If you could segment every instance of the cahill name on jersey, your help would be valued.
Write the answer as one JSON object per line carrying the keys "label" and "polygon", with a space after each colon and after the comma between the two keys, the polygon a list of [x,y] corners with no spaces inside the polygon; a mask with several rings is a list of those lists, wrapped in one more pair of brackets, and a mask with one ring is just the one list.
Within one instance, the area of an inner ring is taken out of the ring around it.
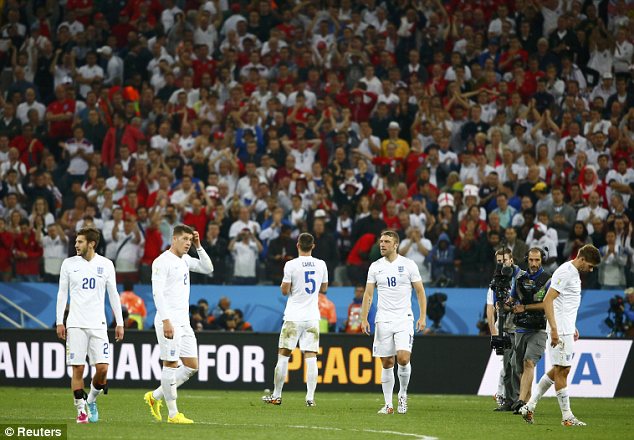
{"label": "cahill name on jersey", "polygon": [[285,265],[284,270],[283,283],[291,283],[291,291],[286,306],[284,316],[284,321],[301,321],[320,320],[320,314],[318,304],[318,296],[321,283],[328,283],[328,271],[324,261],[310,256],[299,256],[299,257],[289,261]]}
{"label": "cahill name on jersey", "polygon": [[384,257],[374,262],[370,267],[368,273],[367,283],[376,284],[378,292],[378,301],[375,322],[384,322],[405,320],[406,319],[413,320],[413,315],[411,305],[412,283],[422,280],[418,267],[414,261],[400,255],[391,263]]}

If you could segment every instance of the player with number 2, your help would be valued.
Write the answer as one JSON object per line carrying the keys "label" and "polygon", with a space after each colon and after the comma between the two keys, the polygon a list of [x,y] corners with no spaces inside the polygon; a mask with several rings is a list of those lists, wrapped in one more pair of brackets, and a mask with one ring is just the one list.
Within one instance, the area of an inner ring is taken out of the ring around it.
{"label": "player with number 2", "polygon": [[328,286],[328,273],[325,261],[312,257],[312,251],[315,247],[313,235],[307,233],[303,233],[298,236],[297,247],[299,257],[285,263],[283,279],[280,287],[283,295],[288,296],[278,346],[278,359],[274,375],[274,390],[272,394],[263,396],[262,400],[266,403],[274,405],[282,405],[282,389],[287,375],[289,359],[293,350],[299,344],[299,348],[303,352],[307,370],[307,383],[306,406],[315,407],[314,395],[317,382],[318,371],[316,358],[319,347],[319,326],[320,314],[318,304],[318,292],[325,293]]}

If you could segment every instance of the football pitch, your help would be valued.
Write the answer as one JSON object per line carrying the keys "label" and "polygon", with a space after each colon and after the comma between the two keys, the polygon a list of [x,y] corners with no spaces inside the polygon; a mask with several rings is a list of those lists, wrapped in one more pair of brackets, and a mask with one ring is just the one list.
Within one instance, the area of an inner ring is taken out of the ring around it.
{"label": "football pitch", "polygon": [[[517,414],[492,412],[496,402],[486,397],[445,395],[410,395],[408,414],[377,415],[376,411],[382,406],[382,395],[378,387],[376,393],[316,393],[317,408],[306,408],[304,402],[304,392],[284,392],[282,406],[266,405],[260,401],[262,393],[251,391],[179,390],[179,410],[195,421],[195,425],[170,425],[153,421],[143,400],[144,389],[111,389],[107,396],[99,396],[100,423],[79,426],[74,422],[75,411],[70,390],[54,388],[0,388],[0,424],[17,423],[43,423],[68,424],[68,439],[145,439],[149,440],[176,439],[308,439],[425,439],[527,439],[531,438],[617,439],[634,438],[634,399],[590,399],[572,398],[572,411],[589,426],[564,428],[560,424],[560,412],[555,398],[544,398],[535,414],[536,425],[527,425]],[[164,404],[163,413],[165,419],[166,409]]]}

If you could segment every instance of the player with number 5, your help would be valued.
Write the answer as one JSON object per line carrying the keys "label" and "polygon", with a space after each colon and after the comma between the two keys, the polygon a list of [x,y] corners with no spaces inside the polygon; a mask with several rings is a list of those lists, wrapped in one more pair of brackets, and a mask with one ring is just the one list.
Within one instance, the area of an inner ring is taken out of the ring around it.
{"label": "player with number 5", "polygon": [[370,265],[361,313],[363,332],[369,335],[370,331],[368,316],[376,285],[378,292],[378,301],[375,321],[376,325],[373,348],[373,356],[381,358],[383,370],[381,380],[385,404],[377,413],[382,414],[393,414],[394,363],[396,357],[400,387],[398,395],[398,412],[402,414],[407,413],[407,390],[411,374],[410,360],[414,335],[412,305],[411,307],[412,286],[416,292],[420,311],[416,327],[416,331],[423,331],[426,325],[426,296],[417,264],[412,260],[398,254],[399,238],[395,231],[386,230],[381,233],[379,240],[380,253],[382,257]]}
{"label": "player with number 5", "polygon": [[274,390],[272,394],[263,396],[262,400],[266,403],[274,405],[282,405],[282,389],[287,375],[289,359],[293,350],[299,344],[300,349],[303,353],[307,369],[307,383],[306,406],[311,407],[315,406],[314,396],[318,373],[316,356],[319,348],[319,326],[320,314],[318,304],[318,293],[325,293],[328,286],[328,271],[324,261],[311,256],[314,246],[314,237],[308,233],[303,233],[298,236],[297,247],[299,256],[285,264],[281,290],[282,294],[288,297],[284,315],[284,321],[279,338],[278,349],[278,359],[274,375]]}
{"label": "player with number 5", "polygon": [[[110,360],[110,350],[105,313],[105,292],[107,288],[109,300],[116,322],[115,338],[117,342],[123,339],[124,332],[121,302],[117,291],[115,269],[112,261],[96,253],[95,249],[99,242],[100,234],[97,229],[87,227],[80,230],[77,234],[75,245],[77,255],[65,259],[61,266],[56,311],[56,328],[58,337],[66,342],[66,364],[72,366],[71,386],[74,396],[74,403],[77,410],[76,423],[97,422],[99,418],[96,401],[97,396],[102,392],[107,393],[107,373]],[[91,383],[90,394],[85,394],[83,377],[87,354],[91,365],[95,366],[95,373]],[[70,292],[70,305],[67,320],[63,322],[67,303]]]}

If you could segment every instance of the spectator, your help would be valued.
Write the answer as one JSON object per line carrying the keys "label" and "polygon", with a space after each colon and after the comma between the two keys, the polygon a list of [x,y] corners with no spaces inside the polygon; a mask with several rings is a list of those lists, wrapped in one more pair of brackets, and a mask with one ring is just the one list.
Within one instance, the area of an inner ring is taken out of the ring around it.
{"label": "spectator", "polygon": [[[315,238],[315,246],[312,252],[313,256],[322,260],[325,261],[329,274],[329,279],[334,279],[334,271],[339,261],[339,255],[338,248],[335,237],[331,233],[326,230],[325,221],[325,216],[319,216],[316,214],[322,214],[318,209],[315,213],[315,219],[313,223],[313,235]],[[323,213],[325,215],[325,210]]]}
{"label": "spectator", "polygon": [[238,235],[229,242],[228,249],[231,253],[234,259],[233,284],[242,285],[256,284],[257,280],[256,276],[257,272],[257,260],[258,254],[262,251],[263,247],[259,240],[255,237],[251,229],[245,227]]}
{"label": "spectator", "polygon": [[235,331],[253,331],[253,327],[252,326],[249,322],[244,320],[244,316],[242,310],[240,309],[235,309],[234,312],[235,327]]}
{"label": "spectator", "polygon": [[62,263],[64,259],[68,257],[68,239],[63,230],[58,224],[52,223],[47,226],[47,232],[44,236],[41,230],[35,230],[36,238],[39,244],[43,249],[43,266],[44,274],[43,279],[45,282],[54,283],[58,282]]}
{"label": "spectator", "polygon": [[430,241],[424,237],[420,229],[412,226],[406,232],[408,237],[399,243],[399,254],[411,259],[417,264],[423,283],[429,283],[431,280],[430,257],[430,253],[432,249],[432,245]]}
{"label": "spectator", "polygon": [[584,223],[580,221],[576,221],[573,226],[563,251],[563,257],[568,261],[576,258],[578,250],[586,244],[592,244],[592,240],[589,236],[588,231]]}
{"label": "spectator", "polygon": [[292,228],[287,225],[282,225],[279,237],[278,237],[271,241],[268,250],[266,260],[267,276],[273,283],[273,285],[279,285],[282,281],[285,263],[298,256],[296,244],[292,239],[291,234]]}
{"label": "spectator", "polygon": [[40,260],[43,254],[42,246],[38,242],[34,231],[27,219],[22,219],[19,223],[19,232],[14,239],[13,248],[13,255],[15,268],[16,280],[24,282],[36,282],[40,280]]}
{"label": "spectator", "polygon": [[318,304],[321,318],[320,325],[320,333],[335,332],[336,330],[337,317],[336,312],[336,307],[334,303],[329,299],[325,293],[319,292]]}
{"label": "spectator", "polygon": [[112,242],[116,247],[113,258],[116,269],[118,282],[123,282],[128,281],[134,283],[138,282],[139,278],[139,262],[144,250],[144,239],[134,216],[129,216],[124,219],[122,231],[115,227],[112,232]]}
{"label": "spectator", "polygon": [[347,273],[348,277],[353,284],[361,284],[365,283],[367,276],[367,271],[370,265],[370,252],[375,241],[375,234],[367,233],[361,236],[355,243],[347,257]]}
{"label": "spectator", "polygon": [[219,300],[216,306],[212,311],[210,315],[210,317],[211,317],[215,320],[219,319],[225,312],[225,311],[229,310],[231,305],[231,301],[228,297],[224,296],[219,299]]}
{"label": "spectator", "polygon": [[518,238],[517,229],[510,227],[505,230],[505,246],[511,249],[512,254],[515,264],[525,267],[526,265],[524,262],[528,253],[529,248],[526,243],[522,240]]}
{"label": "spectator", "polygon": [[621,289],[625,287],[626,281],[626,273],[625,273],[628,256],[625,249],[616,240],[616,233],[612,230],[608,230],[606,234],[606,240],[607,244],[600,249],[602,256],[602,261],[599,267],[599,282],[604,289]]}
{"label": "spectator", "polygon": [[440,234],[437,243],[433,247],[431,251],[431,259],[432,285],[439,286],[447,286],[451,284],[454,279],[454,270],[455,248],[451,243],[449,236],[444,232]]}
{"label": "spectator", "polygon": [[141,330],[144,328],[144,321],[147,315],[147,312],[144,300],[134,292],[134,284],[129,281],[123,282],[123,291],[120,296],[121,298],[121,303],[128,311],[130,320],[135,321],[136,325],[134,328]]}
{"label": "spectator", "polygon": [[6,229],[6,222],[4,218],[0,216],[0,279],[5,282],[9,282],[12,277],[13,273],[12,263],[13,249],[13,244],[14,238],[13,234]]}
{"label": "spectator", "polygon": [[214,270],[211,279],[207,278],[203,280],[194,279],[202,283],[223,284],[228,280],[227,273],[227,265],[226,261],[228,257],[228,241],[220,235],[220,228],[217,222],[213,221],[208,224],[206,234],[201,243],[201,244],[211,259],[214,266]]}

